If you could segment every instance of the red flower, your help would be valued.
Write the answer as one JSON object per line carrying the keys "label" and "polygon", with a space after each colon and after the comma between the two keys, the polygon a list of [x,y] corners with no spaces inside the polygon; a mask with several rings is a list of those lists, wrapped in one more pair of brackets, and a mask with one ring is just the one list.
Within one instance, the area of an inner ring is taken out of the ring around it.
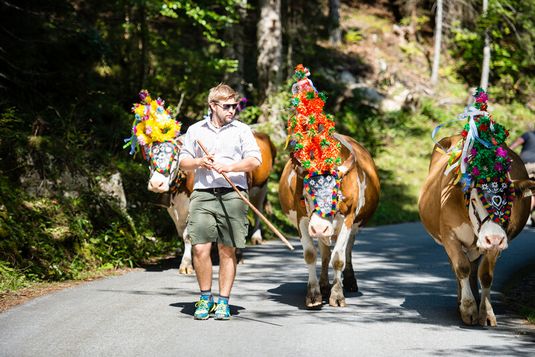
{"label": "red flower", "polygon": [[464,138],[466,138],[468,134],[469,133],[465,130],[464,129],[461,133],[461,136]]}

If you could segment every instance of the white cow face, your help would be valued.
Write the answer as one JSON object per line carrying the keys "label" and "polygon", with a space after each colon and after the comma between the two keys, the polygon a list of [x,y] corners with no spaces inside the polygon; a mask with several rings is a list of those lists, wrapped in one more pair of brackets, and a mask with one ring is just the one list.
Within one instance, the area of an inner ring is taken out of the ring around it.
{"label": "white cow face", "polygon": [[339,190],[339,182],[334,175],[325,174],[323,175],[316,175],[305,178],[304,185],[304,190],[303,194],[305,198],[307,211],[309,216],[308,232],[311,237],[318,238],[329,238],[334,235],[335,229],[333,222],[333,218],[337,209]]}
{"label": "white cow face", "polygon": [[508,246],[508,240],[506,231],[506,227],[510,218],[510,205],[512,198],[510,194],[510,190],[509,183],[505,182],[493,181],[476,186],[470,190],[469,201],[469,216],[475,233],[477,237],[477,246],[483,250],[505,250]]}
{"label": "white cow face", "polygon": [[153,143],[149,150],[150,172],[150,176],[148,184],[148,189],[153,192],[160,193],[169,191],[169,189],[178,172],[178,165],[177,161],[178,157],[178,147],[176,143],[167,141],[165,142],[161,142]]}

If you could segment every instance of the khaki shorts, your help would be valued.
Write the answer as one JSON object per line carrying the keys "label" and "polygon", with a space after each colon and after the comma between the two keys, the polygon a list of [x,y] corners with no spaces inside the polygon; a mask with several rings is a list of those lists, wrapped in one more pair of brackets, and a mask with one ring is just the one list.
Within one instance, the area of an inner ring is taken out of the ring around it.
{"label": "khaki shorts", "polygon": [[[189,216],[187,228],[193,245],[202,243],[217,242],[229,247],[244,248],[249,223],[247,218],[248,206],[239,196],[237,192],[233,191],[220,194],[194,190],[190,197]],[[248,198],[247,192],[241,192],[244,197]]]}

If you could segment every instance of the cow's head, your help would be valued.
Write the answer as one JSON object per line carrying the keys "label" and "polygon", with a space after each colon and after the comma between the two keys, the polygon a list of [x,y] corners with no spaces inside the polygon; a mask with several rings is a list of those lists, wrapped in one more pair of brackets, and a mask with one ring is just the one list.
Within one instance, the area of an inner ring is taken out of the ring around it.
{"label": "cow's head", "polygon": [[341,187],[342,178],[356,166],[356,162],[355,157],[352,152],[351,145],[341,136],[336,133],[332,134],[342,145],[343,150],[347,150],[347,154],[345,154],[345,161],[332,172],[319,174],[317,173],[304,173],[304,169],[300,166],[297,166],[299,175],[304,175],[303,184],[303,192],[305,207],[309,218],[308,231],[309,235],[314,238],[323,239],[326,245],[330,244],[330,239],[336,232],[336,220],[340,218],[339,214],[339,203],[343,197]]}
{"label": "cow's head", "polygon": [[473,228],[477,238],[477,246],[482,250],[496,250],[500,251],[506,249],[508,246],[507,227],[510,221],[512,205],[515,198],[515,189],[513,183],[506,178],[494,179],[481,180],[473,185],[467,193],[467,200],[469,215]]}
{"label": "cow's head", "polygon": [[303,191],[304,201],[309,219],[308,232],[311,237],[323,239],[328,239],[335,234],[335,229],[333,220],[338,208],[338,200],[340,193],[340,179],[337,174],[333,173],[316,174],[307,174],[304,179],[303,184]]}
{"label": "cow's head", "polygon": [[159,193],[168,192],[174,180],[177,176],[178,170],[178,159],[179,145],[174,141],[166,141],[164,142],[154,142],[148,150],[150,166],[150,176],[148,184],[148,189],[153,192]]}

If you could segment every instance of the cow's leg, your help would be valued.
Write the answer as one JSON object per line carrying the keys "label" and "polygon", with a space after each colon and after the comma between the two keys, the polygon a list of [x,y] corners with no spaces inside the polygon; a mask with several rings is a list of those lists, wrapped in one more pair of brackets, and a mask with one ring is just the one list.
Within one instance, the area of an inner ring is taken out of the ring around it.
{"label": "cow's leg", "polygon": [[179,268],[179,274],[193,274],[194,270],[192,260],[192,247],[190,238],[187,231],[187,219],[189,208],[189,197],[183,193],[179,193],[172,198],[171,205],[167,210],[174,223],[178,236],[183,239],[184,249],[181,262]]}
{"label": "cow's leg", "polygon": [[331,250],[329,245],[325,244],[323,240],[319,238],[318,242],[321,258],[321,268],[320,279],[319,283],[322,296],[326,298],[330,295],[331,287],[328,274],[329,266],[331,255]]}
{"label": "cow's leg", "polygon": [[473,295],[470,283],[470,272],[471,264],[465,253],[463,252],[461,244],[457,237],[452,233],[451,229],[446,228],[441,231],[447,233],[442,236],[447,238],[443,240],[443,245],[450,260],[451,265],[457,279],[458,285],[458,294],[459,312],[464,323],[468,325],[473,325],[478,323],[478,313],[477,304]]}
{"label": "cow's leg", "polygon": [[[478,279],[477,275],[479,263],[479,260],[470,262],[470,271],[469,282],[471,291],[477,304],[479,297]],[[457,303],[459,306],[461,301],[462,295],[462,289],[461,284],[459,279],[456,279],[457,283]],[[451,266],[451,259],[450,264]]]}
{"label": "cow's leg", "polygon": [[179,274],[184,274],[189,275],[194,273],[192,261],[192,246],[191,239],[187,231],[186,227],[183,233],[184,250],[183,254],[179,268]]}
{"label": "cow's leg", "polygon": [[481,286],[481,299],[479,309],[479,324],[483,326],[489,325],[492,326],[496,326],[497,324],[496,318],[491,303],[490,291],[494,273],[495,266],[499,253],[497,250],[488,252],[484,256],[478,270],[478,275]]}
{"label": "cow's leg", "polygon": [[350,235],[351,235],[351,230],[343,224],[339,234],[331,256],[331,262],[334,272],[333,284],[329,300],[329,305],[337,307],[338,306],[342,307],[346,306],[345,297],[344,298],[342,279],[342,271],[344,270],[346,261],[346,250]]}
{"label": "cow's leg", "polygon": [[478,258],[472,261],[471,260],[470,277],[470,286],[476,302],[480,301],[478,282],[478,269],[480,261],[480,258]]}
{"label": "cow's leg", "polygon": [[[254,206],[256,208],[263,214],[265,201],[267,197],[267,180],[262,186],[258,187],[252,187],[250,190],[250,196],[249,194],[250,201]],[[251,240],[252,245],[258,245],[263,243],[262,235],[260,227],[260,219],[257,214],[254,214],[254,226],[252,231]]]}
{"label": "cow's leg", "polygon": [[307,308],[315,308],[321,306],[322,302],[322,297],[320,288],[317,277],[316,268],[316,264],[317,252],[312,239],[308,233],[308,219],[302,219],[300,223],[300,231],[301,241],[303,248],[304,259],[308,269],[308,274],[307,293],[305,303]]}
{"label": "cow's leg", "polygon": [[346,248],[346,258],[345,267],[343,271],[343,285],[346,291],[351,292],[358,292],[358,287],[357,282],[352,264],[352,250],[354,243],[356,234],[358,231],[358,227],[352,230],[349,236],[348,241]]}

